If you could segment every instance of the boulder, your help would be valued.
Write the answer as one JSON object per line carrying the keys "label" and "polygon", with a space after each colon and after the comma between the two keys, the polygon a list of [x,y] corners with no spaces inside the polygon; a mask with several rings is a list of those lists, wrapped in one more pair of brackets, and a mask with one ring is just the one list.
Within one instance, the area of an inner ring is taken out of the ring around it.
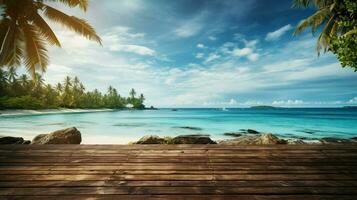
{"label": "boulder", "polygon": [[228,140],[224,140],[219,143],[219,144],[228,145],[261,145],[280,144],[287,144],[287,141],[279,138],[276,136],[270,133],[264,133],[266,134],[256,135],[248,135],[239,137],[235,139]]}
{"label": "boulder", "polygon": [[322,137],[319,141],[323,144],[341,144],[354,142],[352,140],[339,138],[327,137],[323,138]]}
{"label": "boulder", "polygon": [[301,139],[288,139],[287,142],[287,144],[294,144],[292,145],[297,144],[307,144]]}
{"label": "boulder", "polygon": [[240,129],[240,131],[239,129],[240,133],[245,134],[260,134],[260,132],[252,129]]}
{"label": "boulder", "polygon": [[187,129],[190,130],[195,130],[200,131],[198,130],[203,130],[203,129],[199,127],[185,126],[178,126],[173,128]]}
{"label": "boulder", "polygon": [[29,140],[25,140],[21,137],[16,137],[6,136],[2,136],[4,137],[0,137],[0,144],[29,144],[27,143],[28,141]]}
{"label": "boulder", "polygon": [[222,135],[234,137],[238,137],[242,136],[242,133],[238,132],[229,132],[225,133]]}
{"label": "boulder", "polygon": [[258,134],[261,133],[257,131],[252,129],[247,129],[246,132],[250,134]]}
{"label": "boulder", "polygon": [[164,144],[165,141],[164,138],[162,138],[156,135],[149,135],[142,137],[140,140],[135,143],[136,144]]}
{"label": "boulder", "polygon": [[174,144],[216,144],[216,142],[210,139],[211,138],[207,135],[181,135],[176,137],[175,137],[170,141]]}
{"label": "boulder", "polygon": [[71,127],[66,129],[58,130],[54,132],[47,134],[40,134],[35,137],[32,141],[31,144],[80,144],[81,142],[81,133],[75,127]]}

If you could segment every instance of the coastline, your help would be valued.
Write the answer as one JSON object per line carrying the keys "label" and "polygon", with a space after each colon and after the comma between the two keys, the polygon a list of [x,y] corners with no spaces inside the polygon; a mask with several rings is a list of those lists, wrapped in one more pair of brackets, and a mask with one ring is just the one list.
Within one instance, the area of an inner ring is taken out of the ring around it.
{"label": "coastline", "polygon": [[30,110],[18,109],[4,110],[0,110],[0,117],[3,116],[17,116],[36,115],[54,114],[73,113],[82,113],[101,112],[107,112],[116,111],[116,109],[72,109],[63,108],[59,109],[50,109]]}

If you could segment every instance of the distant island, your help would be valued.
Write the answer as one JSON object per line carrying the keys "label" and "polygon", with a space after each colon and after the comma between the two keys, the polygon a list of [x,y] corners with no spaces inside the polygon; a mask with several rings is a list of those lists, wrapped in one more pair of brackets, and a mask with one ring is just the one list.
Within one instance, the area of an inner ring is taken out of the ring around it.
{"label": "distant island", "polygon": [[259,105],[261,106],[252,106],[249,108],[254,109],[277,109],[278,107],[263,105]]}
{"label": "distant island", "polygon": [[345,106],[342,108],[351,109],[357,109],[357,106]]}
{"label": "distant island", "polygon": [[[120,95],[116,89],[109,85],[107,92],[103,94],[97,89],[90,91],[86,91],[85,87],[78,77],[70,78],[72,77],[67,76],[62,83],[57,83],[56,85],[46,84],[43,78],[40,74],[36,74],[32,80],[25,74],[18,76],[14,68],[11,68],[7,71],[0,69],[0,109],[27,109],[31,110],[67,108],[72,109],[99,109],[103,108],[114,109],[145,109],[144,101],[145,99],[143,94],[137,95],[136,91],[133,88],[129,93],[129,97],[124,97]],[[153,106],[148,109],[155,109]]]}

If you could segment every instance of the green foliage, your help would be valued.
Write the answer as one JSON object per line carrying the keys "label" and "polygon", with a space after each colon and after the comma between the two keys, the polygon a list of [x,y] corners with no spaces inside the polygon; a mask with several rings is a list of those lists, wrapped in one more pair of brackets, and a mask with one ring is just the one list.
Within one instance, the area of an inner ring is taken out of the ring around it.
{"label": "green foliage", "polygon": [[350,67],[357,71],[357,2],[350,0],[344,0],[346,7],[342,10],[343,14],[338,21],[339,26],[343,27],[345,29],[350,31],[343,35],[338,37],[333,37],[331,41],[330,50],[332,52],[335,54],[343,67]]}
{"label": "green foliage", "polygon": [[295,34],[299,33],[305,29],[310,28],[314,32],[321,29],[321,32],[317,42],[317,50],[320,54],[320,50],[329,51],[335,54],[343,67],[350,67],[357,71],[357,2],[354,0],[322,0],[318,1],[308,0],[294,0],[294,6],[299,7],[307,7],[312,6],[317,9],[314,14],[304,20],[302,20],[296,29]]}
{"label": "green foliage", "polygon": [[0,104],[2,108],[9,109],[41,109],[45,108],[42,102],[38,99],[34,97],[30,96],[22,96],[18,97],[11,97],[5,98],[7,97],[0,98]]}
{"label": "green foliage", "polygon": [[63,83],[59,83],[54,86],[45,83],[41,75],[37,74],[33,80],[28,79],[28,75],[21,75],[19,78],[14,69],[5,71],[0,68],[0,109],[37,109],[60,108],[104,108],[119,109],[126,108],[129,103],[133,109],[145,109],[144,102],[145,99],[142,93],[139,97],[136,97],[136,93],[134,89],[131,90],[130,97],[126,98],[120,96],[116,89],[110,86],[106,94],[103,94],[96,89],[92,91],[86,91],[84,86],[77,77],[72,78],[67,76]]}
{"label": "green foliage", "polygon": [[356,35],[354,36],[345,36],[334,38],[331,45],[330,50],[336,55],[342,66],[343,67],[349,67],[353,68],[356,73],[357,69],[357,37]]}

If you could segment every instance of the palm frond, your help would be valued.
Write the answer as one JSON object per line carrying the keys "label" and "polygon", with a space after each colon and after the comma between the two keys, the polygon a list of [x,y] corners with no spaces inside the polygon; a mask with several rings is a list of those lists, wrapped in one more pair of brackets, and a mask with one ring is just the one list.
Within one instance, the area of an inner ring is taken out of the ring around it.
{"label": "palm frond", "polygon": [[328,7],[323,9],[318,11],[312,15],[305,19],[301,21],[295,30],[294,35],[298,35],[299,34],[304,30],[310,26],[313,33],[317,30],[318,27],[322,25],[327,18],[330,12]]}
{"label": "palm frond", "polygon": [[20,30],[17,26],[16,23],[11,23],[10,19],[8,22],[2,21],[1,26],[0,37],[2,42],[1,44],[0,61],[0,65],[3,66],[5,65],[11,67],[19,66],[21,64],[21,60],[23,53],[21,46],[21,42],[23,41],[23,36]]}
{"label": "palm frond", "polygon": [[326,52],[330,43],[331,36],[331,31],[337,23],[335,21],[335,15],[331,17],[325,26],[319,37],[317,41],[317,51],[319,56],[321,49],[324,49],[324,52]]}
{"label": "palm frond", "polygon": [[89,24],[83,19],[78,18],[74,16],[70,16],[66,14],[47,5],[43,4],[44,8],[44,13],[46,17],[55,22],[59,23],[72,30],[79,34],[80,34],[88,39],[95,41],[101,44],[101,40],[99,36],[96,33],[93,27]]}
{"label": "palm frond", "polygon": [[36,13],[32,16],[33,22],[36,26],[40,32],[51,45],[55,45],[56,46],[61,47],[61,45],[55,34],[52,30],[51,28],[41,16],[37,13]]}
{"label": "palm frond", "polygon": [[65,4],[70,7],[74,7],[78,6],[81,10],[86,11],[88,7],[88,0],[48,0],[46,1],[59,2]]}
{"label": "palm frond", "polygon": [[22,24],[24,34],[25,48],[25,58],[24,62],[27,69],[32,75],[34,79],[36,76],[36,70],[40,70],[45,73],[48,63],[48,61],[47,50],[45,46],[45,41],[41,38],[40,34],[36,29],[35,25],[24,23],[26,24]]}
{"label": "palm frond", "polygon": [[344,34],[343,36],[349,36],[347,35],[357,34],[357,28],[355,28],[351,30]]}

